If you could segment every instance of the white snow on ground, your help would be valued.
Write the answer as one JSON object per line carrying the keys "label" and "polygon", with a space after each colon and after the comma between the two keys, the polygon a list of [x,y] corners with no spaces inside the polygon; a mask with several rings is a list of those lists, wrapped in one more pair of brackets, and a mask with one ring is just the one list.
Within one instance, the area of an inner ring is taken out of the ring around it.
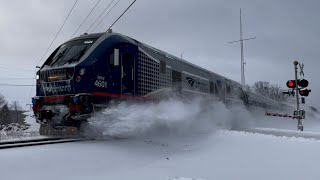
{"label": "white snow on ground", "polygon": [[[182,102],[169,100],[153,104],[130,104],[124,103],[109,109],[91,119],[89,125],[92,131],[88,135],[101,138],[100,140],[92,141],[39,146],[0,150],[0,162],[1,178],[17,180],[26,179],[41,179],[54,180],[58,179],[85,180],[89,179],[136,180],[150,179],[155,180],[193,180],[236,179],[256,180],[285,179],[296,180],[301,179],[318,180],[320,176],[318,165],[320,161],[320,141],[315,139],[307,139],[299,137],[287,137],[235,131],[229,129],[241,129],[245,128],[276,133],[281,132],[301,135],[316,134],[320,130],[317,118],[305,120],[305,131],[312,129],[312,133],[300,132],[294,133],[296,128],[296,121],[282,118],[264,117],[264,112],[250,113],[240,107],[232,107],[228,109],[221,103],[215,103],[209,104],[202,100],[195,100]],[[274,128],[285,129],[280,131]],[[109,137],[118,137],[114,139]]]}
{"label": "white snow on ground", "polygon": [[203,180],[205,179],[192,178],[178,177],[170,179],[171,180]]}
{"label": "white snow on ground", "polygon": [[34,117],[33,118],[33,113],[32,111],[28,111],[24,113],[26,115],[25,120],[26,123],[30,125],[29,129],[27,130],[32,131],[38,131],[40,127],[40,124],[36,123],[36,121]]}
{"label": "white snow on ground", "polygon": [[208,180],[219,179],[236,179],[257,180],[283,179],[298,180],[302,179],[315,180],[319,179],[320,173],[318,169],[320,158],[318,154],[320,150],[320,141],[300,138],[290,138],[223,130],[219,130],[212,134],[192,134],[185,136],[150,137],[131,139],[95,141],[60,144],[0,150],[0,160],[1,178],[17,180],[26,179],[43,179],[50,180],[63,179],[76,180],[99,179],[103,180],[107,179],[118,180],[128,179],[133,180],[149,179],[158,180],[178,179],[183,177],[191,179],[195,178]]}
{"label": "white snow on ground", "polygon": [[12,141],[27,140],[31,139],[45,137],[39,135],[39,129],[40,125],[38,124],[33,116],[33,112],[31,111],[29,111],[24,113],[26,115],[25,120],[26,123],[30,125],[28,129],[27,130],[17,129],[18,126],[13,126],[16,124],[11,124],[11,127],[14,127],[10,130],[8,130],[4,129],[0,131],[0,142],[7,141]]}

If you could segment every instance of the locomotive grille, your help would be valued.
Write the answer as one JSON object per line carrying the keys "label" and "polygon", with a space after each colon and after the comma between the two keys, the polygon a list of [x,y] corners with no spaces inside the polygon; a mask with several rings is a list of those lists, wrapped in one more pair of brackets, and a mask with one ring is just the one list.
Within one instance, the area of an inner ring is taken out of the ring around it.
{"label": "locomotive grille", "polygon": [[171,67],[168,66],[164,64],[161,64],[161,61],[152,58],[147,54],[140,50],[139,51],[138,73],[138,91],[139,95],[145,95],[159,89],[172,86],[172,72]]}

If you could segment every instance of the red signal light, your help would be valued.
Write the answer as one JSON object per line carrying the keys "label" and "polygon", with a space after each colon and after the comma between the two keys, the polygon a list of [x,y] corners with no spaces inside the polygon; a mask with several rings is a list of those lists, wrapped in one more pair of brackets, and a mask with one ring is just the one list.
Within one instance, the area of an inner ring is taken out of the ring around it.
{"label": "red signal light", "polygon": [[290,86],[294,86],[294,83],[291,81],[289,81],[288,85]]}
{"label": "red signal light", "polygon": [[304,91],[299,91],[299,93],[302,97],[304,95]]}
{"label": "red signal light", "polygon": [[293,80],[289,80],[289,82],[288,80],[286,84],[287,86],[287,87],[291,88],[295,88],[296,86],[295,81]]}
{"label": "red signal light", "polygon": [[303,96],[308,96],[311,91],[312,90],[306,89],[300,89],[299,92],[300,95]]}

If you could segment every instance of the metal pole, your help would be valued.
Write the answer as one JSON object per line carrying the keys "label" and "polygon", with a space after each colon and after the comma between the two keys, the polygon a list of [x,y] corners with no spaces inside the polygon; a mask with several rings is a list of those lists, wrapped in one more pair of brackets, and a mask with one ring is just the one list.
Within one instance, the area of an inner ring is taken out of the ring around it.
{"label": "metal pole", "polygon": [[[294,61],[293,64],[294,62],[295,76],[295,85],[296,83],[295,91],[296,99],[297,109],[298,113],[300,109],[299,108],[299,95],[298,90],[299,92],[298,85],[298,78],[297,71],[298,67],[297,67],[299,63],[298,61]],[[298,130],[303,131],[303,129],[302,120],[300,115],[299,114],[297,118],[298,120]]]}
{"label": "metal pole", "polygon": [[243,39],[243,33],[242,16],[242,11],[240,7],[240,40],[232,41],[228,43],[231,43],[240,42],[241,50],[240,48],[241,54],[241,63],[240,61],[241,67],[241,85],[244,90],[245,88],[245,70],[244,68],[245,64],[244,59],[244,41],[254,39],[257,37]]}
{"label": "metal pole", "polygon": [[242,88],[245,89],[244,73],[244,62],[243,47],[243,37],[242,24],[241,9],[240,7],[240,37],[241,53],[241,80]]}

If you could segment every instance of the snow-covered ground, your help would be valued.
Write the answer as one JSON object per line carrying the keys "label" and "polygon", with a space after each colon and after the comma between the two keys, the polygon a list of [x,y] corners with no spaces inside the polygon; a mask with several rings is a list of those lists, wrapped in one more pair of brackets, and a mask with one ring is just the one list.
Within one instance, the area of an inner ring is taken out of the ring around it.
{"label": "snow-covered ground", "polygon": [[[282,179],[298,180],[303,179],[319,179],[318,165],[320,161],[320,140],[299,137],[306,135],[316,135],[320,137],[320,124],[317,117],[304,121],[305,132],[296,132],[296,121],[282,118],[264,117],[264,112],[250,113],[239,107],[226,108],[222,103],[209,104],[199,100],[195,100],[188,102],[169,100],[155,104],[124,104],[111,108],[91,119],[88,125],[90,131],[86,133],[90,137],[95,137],[99,140],[82,142],[48,145],[10,149],[1,149],[0,154],[0,169],[2,178],[19,180],[24,179],[74,179],[78,180],[97,179],[119,179],[142,180],[146,179],[161,180],[198,180],[231,179],[261,180]],[[233,129],[245,129],[277,133],[278,136],[239,131]],[[290,137],[281,136],[281,132],[284,135],[297,135],[298,137]]]}
{"label": "snow-covered ground", "polygon": [[33,116],[33,111],[28,111],[24,113],[26,115],[25,122],[30,125],[29,129],[27,130],[32,131],[38,131],[40,127],[40,124],[36,123],[36,121],[34,117]]}
{"label": "snow-covered ground", "polygon": [[44,137],[39,135],[39,129],[40,125],[38,124],[33,116],[33,112],[31,111],[29,111],[24,113],[26,115],[25,120],[26,123],[30,125],[28,129],[25,130],[24,131],[22,126],[19,126],[19,124],[13,123],[9,125],[7,125],[7,127],[11,127],[10,130],[6,129],[4,129],[0,130],[0,142],[7,141],[25,140],[37,138],[42,137]]}
{"label": "snow-covered ground", "polygon": [[320,175],[318,168],[320,160],[319,152],[320,148],[320,141],[309,139],[280,137],[224,130],[219,130],[212,134],[194,134],[187,136],[150,137],[115,140],[105,140],[60,144],[2,150],[0,154],[1,164],[0,162],[1,176],[5,179],[45,179],[49,180],[62,179],[74,179],[78,180],[97,179],[105,180],[106,179],[118,180],[129,179],[134,180],[149,179],[160,180],[191,178],[207,179],[244,179],[249,180],[263,179],[267,180],[274,179],[289,179],[293,180],[308,179],[319,179]]}

